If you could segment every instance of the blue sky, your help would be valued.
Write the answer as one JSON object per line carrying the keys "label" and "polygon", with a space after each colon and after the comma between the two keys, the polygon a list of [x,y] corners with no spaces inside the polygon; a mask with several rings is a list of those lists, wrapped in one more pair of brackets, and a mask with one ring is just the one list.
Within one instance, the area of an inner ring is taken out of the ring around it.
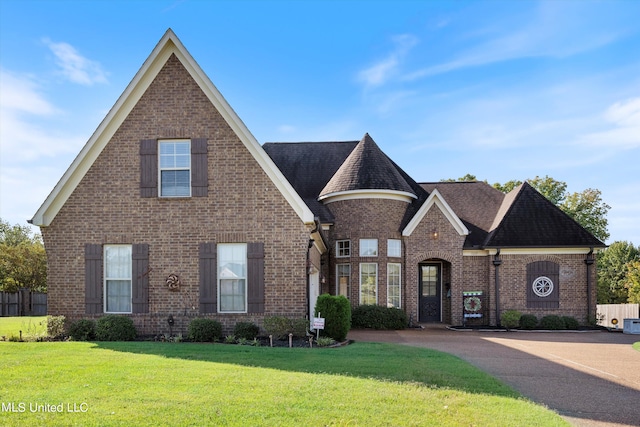
{"label": "blue sky", "polygon": [[597,187],[611,209],[608,215],[610,240],[640,241],[640,1],[321,1],[34,1],[0,0],[0,218],[13,224],[27,223],[128,84],[167,28],[171,27],[260,143],[279,141],[359,140],[366,131],[397,164],[419,182],[461,177],[469,172],[490,183],[548,175],[567,184],[570,193]]}

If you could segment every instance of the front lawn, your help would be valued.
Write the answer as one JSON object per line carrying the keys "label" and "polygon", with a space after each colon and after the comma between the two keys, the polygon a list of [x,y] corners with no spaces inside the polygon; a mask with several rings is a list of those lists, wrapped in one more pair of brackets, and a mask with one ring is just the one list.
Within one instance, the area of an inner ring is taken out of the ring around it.
{"label": "front lawn", "polygon": [[431,350],[390,344],[356,343],[345,347],[325,349],[271,348],[216,344],[141,342],[60,342],[26,343],[0,342],[0,380],[1,424],[8,426],[52,425],[113,426],[154,425],[321,426],[327,425],[394,426],[406,425],[463,426],[547,426],[568,425],[558,415],[528,401],[507,386],[456,357]]}
{"label": "front lawn", "polygon": [[42,336],[46,335],[47,329],[46,316],[36,316],[34,317],[25,316],[21,317],[0,317],[0,341],[4,335],[8,340],[11,336],[19,338],[21,330],[24,338],[28,335],[33,336]]}

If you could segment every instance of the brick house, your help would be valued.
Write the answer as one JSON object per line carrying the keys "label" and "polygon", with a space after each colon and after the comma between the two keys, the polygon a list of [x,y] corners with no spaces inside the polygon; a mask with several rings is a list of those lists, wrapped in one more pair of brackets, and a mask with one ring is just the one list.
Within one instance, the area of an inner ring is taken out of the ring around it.
{"label": "brick house", "polygon": [[49,313],[73,320],[117,313],[131,316],[141,334],[167,333],[167,318],[171,315],[182,330],[193,316],[218,318],[228,330],[239,320],[261,324],[265,316],[284,315],[295,318],[308,316],[319,293],[345,294],[354,307],[365,303],[403,308],[414,322],[498,324],[501,311],[514,308],[526,313],[571,315],[582,321],[595,314],[595,278],[594,251],[605,246],[526,183],[506,195],[484,183],[417,183],[381,151],[369,134],[357,141],[259,144],[171,30],[169,29],[30,222],[41,227],[48,258]]}

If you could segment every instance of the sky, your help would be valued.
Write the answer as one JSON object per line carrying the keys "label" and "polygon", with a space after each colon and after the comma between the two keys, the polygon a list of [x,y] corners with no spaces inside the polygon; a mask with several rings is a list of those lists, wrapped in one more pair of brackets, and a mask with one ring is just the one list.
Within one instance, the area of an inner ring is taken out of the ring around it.
{"label": "sky", "polygon": [[472,175],[491,184],[547,176],[566,183],[569,193],[600,189],[603,202],[610,206],[607,243],[620,240],[640,244],[640,0],[476,1],[209,1],[199,0],[116,1],[0,0],[0,218],[12,224],[26,225],[168,29],[172,29],[259,142],[359,140],[368,132],[384,152],[419,183]]}

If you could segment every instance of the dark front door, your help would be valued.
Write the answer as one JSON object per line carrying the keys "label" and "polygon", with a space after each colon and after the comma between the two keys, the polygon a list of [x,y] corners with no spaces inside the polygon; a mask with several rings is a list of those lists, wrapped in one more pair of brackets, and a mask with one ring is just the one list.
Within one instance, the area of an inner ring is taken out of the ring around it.
{"label": "dark front door", "polygon": [[441,264],[434,264],[420,264],[419,281],[419,291],[420,295],[419,302],[419,322],[437,322],[441,321]]}

